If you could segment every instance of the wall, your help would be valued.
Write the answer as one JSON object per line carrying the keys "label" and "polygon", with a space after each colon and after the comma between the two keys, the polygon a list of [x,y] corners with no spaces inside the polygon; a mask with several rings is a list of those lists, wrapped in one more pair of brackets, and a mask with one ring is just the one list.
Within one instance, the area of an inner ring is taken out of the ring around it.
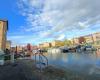
{"label": "wall", "polygon": [[6,46],[6,35],[7,27],[6,22],[2,21],[0,21],[0,49],[5,50]]}

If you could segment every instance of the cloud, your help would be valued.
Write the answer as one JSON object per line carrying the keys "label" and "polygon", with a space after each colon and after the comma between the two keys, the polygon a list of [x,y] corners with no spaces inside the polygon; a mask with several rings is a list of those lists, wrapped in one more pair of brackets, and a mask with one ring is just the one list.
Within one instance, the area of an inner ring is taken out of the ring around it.
{"label": "cloud", "polygon": [[86,22],[87,22],[87,25],[84,26],[91,25],[95,23],[99,20],[100,20],[100,9],[99,0],[75,0],[69,1],[71,0],[46,0],[44,10],[43,8],[44,12],[43,14],[42,12],[42,15],[45,21],[50,21],[50,25],[51,23],[54,27],[53,31],[54,30],[55,31],[59,31],[64,28],[67,30],[67,29],[70,30],[75,28],[78,29],[82,29],[79,27],[83,27],[78,24],[80,22],[82,24]]}
{"label": "cloud", "polygon": [[56,40],[64,40],[66,36],[64,35],[66,34],[59,34],[61,35],[57,37]]}
{"label": "cloud", "polygon": [[[68,32],[73,31],[73,32],[77,30],[79,30],[78,31],[91,29],[91,25],[92,27],[96,27],[93,25],[97,25],[100,24],[100,1],[98,0],[19,0],[18,3],[19,8],[22,15],[26,17],[26,23],[27,27],[26,27],[25,31],[29,31],[28,32],[32,31],[35,33],[33,34],[38,33],[40,38],[40,39],[47,38],[52,38],[56,36],[58,36],[58,39],[62,39],[66,36]],[[62,33],[60,34],[56,35],[58,34],[56,33]]]}
{"label": "cloud", "polygon": [[39,34],[43,37],[46,37],[51,36],[51,33],[48,31],[43,32],[41,35],[41,33]]}

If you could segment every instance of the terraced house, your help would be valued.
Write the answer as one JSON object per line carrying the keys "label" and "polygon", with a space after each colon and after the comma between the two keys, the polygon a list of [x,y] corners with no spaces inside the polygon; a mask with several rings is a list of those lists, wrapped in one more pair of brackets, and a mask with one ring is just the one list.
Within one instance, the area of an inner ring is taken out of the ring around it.
{"label": "terraced house", "polygon": [[8,27],[8,21],[6,20],[0,20],[0,49],[5,50],[6,48],[6,38]]}

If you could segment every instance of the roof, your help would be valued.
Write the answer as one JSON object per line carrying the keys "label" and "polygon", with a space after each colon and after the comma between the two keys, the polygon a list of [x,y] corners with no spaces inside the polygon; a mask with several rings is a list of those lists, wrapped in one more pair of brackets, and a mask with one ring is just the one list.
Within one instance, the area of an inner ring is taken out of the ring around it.
{"label": "roof", "polygon": [[8,29],[8,20],[6,20],[0,19],[0,21],[6,22],[7,24],[7,31]]}

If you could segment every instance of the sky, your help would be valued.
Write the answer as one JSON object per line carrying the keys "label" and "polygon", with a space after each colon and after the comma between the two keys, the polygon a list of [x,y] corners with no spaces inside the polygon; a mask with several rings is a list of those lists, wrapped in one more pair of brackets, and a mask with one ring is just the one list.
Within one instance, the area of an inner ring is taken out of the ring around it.
{"label": "sky", "polygon": [[4,19],[8,20],[9,24],[9,29],[7,35],[7,39],[12,41],[13,45],[17,44],[22,45],[29,43],[33,44],[34,45],[44,42],[50,42],[54,40],[60,40],[69,39],[85,35],[91,34],[96,32],[100,32],[100,0],[0,0],[0,19]]}

